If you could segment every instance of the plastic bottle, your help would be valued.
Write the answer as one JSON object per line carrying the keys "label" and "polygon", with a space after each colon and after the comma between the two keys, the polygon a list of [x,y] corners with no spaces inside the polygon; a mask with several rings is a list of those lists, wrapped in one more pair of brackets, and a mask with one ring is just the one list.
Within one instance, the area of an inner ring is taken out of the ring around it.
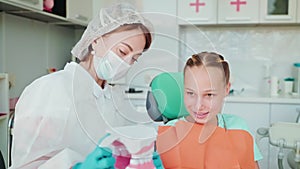
{"label": "plastic bottle", "polygon": [[288,77],[289,78],[285,78],[284,81],[284,94],[286,95],[290,95],[293,91],[294,78]]}
{"label": "plastic bottle", "polygon": [[276,76],[272,76],[271,78],[270,85],[270,96],[278,96],[278,88],[279,90],[278,85],[279,82],[277,77]]}
{"label": "plastic bottle", "polygon": [[294,80],[295,78],[294,85],[294,92],[299,94],[297,95],[300,95],[300,63],[294,63]]}

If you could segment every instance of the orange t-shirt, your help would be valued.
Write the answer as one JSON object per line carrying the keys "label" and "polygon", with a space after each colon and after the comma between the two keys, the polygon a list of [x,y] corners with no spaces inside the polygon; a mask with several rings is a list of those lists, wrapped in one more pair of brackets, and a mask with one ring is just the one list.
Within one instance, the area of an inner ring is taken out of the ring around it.
{"label": "orange t-shirt", "polygon": [[253,138],[246,130],[232,129],[228,130],[217,126],[208,139],[202,143],[198,141],[204,125],[179,120],[174,126],[163,126],[159,127],[156,145],[164,166],[167,169],[218,169],[251,169],[255,168],[254,152],[253,147]]}

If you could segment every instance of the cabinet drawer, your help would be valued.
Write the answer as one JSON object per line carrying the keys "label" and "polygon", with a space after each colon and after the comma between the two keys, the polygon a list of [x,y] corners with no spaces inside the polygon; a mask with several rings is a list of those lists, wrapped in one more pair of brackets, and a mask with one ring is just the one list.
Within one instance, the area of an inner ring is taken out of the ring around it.
{"label": "cabinet drawer", "polygon": [[296,16],[297,0],[283,0],[285,1],[279,0],[281,1],[275,0],[260,0],[260,22],[263,23],[295,23],[296,21]]}
{"label": "cabinet drawer", "polygon": [[178,19],[178,23],[181,24],[216,24],[217,20],[217,0],[177,0],[178,9],[177,14],[179,18]]}
{"label": "cabinet drawer", "polygon": [[218,0],[218,23],[224,24],[241,23],[258,23],[259,21],[259,0],[233,0],[235,1],[229,0]]}

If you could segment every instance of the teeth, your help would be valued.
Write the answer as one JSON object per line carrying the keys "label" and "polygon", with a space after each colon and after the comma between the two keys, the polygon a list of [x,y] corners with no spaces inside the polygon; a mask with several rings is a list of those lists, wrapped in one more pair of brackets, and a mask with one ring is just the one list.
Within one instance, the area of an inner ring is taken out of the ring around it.
{"label": "teeth", "polygon": [[148,158],[142,157],[143,158],[135,157],[133,158],[131,158],[130,163],[131,164],[135,164],[133,165],[140,164],[144,164],[150,162],[152,162],[152,158]]}
{"label": "teeth", "polygon": [[126,157],[130,156],[130,154],[125,147],[121,146],[115,146],[113,150],[113,154],[118,156],[122,156]]}
{"label": "teeth", "polygon": [[152,157],[152,149],[151,149],[146,152],[144,152],[140,154],[130,154],[129,152],[124,145],[116,145],[118,146],[114,146],[113,150],[113,154],[117,156],[129,157],[130,159],[130,164],[125,168],[128,169],[141,169],[139,168],[148,169],[154,169],[155,167],[153,166]]}
{"label": "teeth", "polygon": [[132,165],[136,165],[140,164],[139,161],[140,160],[134,159],[130,159],[130,164]]}
{"label": "teeth", "polygon": [[126,156],[130,155],[128,151],[125,149],[120,149],[120,155],[122,156]]}
{"label": "teeth", "polygon": [[115,147],[113,150],[113,154],[117,156],[121,155],[120,154],[120,153],[119,149]]}
{"label": "teeth", "polygon": [[144,164],[145,162],[145,160],[141,159],[138,160],[139,164]]}
{"label": "teeth", "polygon": [[150,160],[151,161],[147,160],[146,161],[144,160],[138,160],[132,159],[131,158],[130,163],[126,168],[127,169],[141,169],[139,168],[148,169],[155,169],[155,166],[154,166],[152,161]]}

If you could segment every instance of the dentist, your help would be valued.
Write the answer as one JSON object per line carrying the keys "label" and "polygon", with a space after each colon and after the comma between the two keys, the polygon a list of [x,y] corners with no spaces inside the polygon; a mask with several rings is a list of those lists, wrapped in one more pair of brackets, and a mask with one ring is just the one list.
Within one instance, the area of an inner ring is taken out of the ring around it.
{"label": "dentist", "polygon": [[36,80],[25,88],[16,106],[13,135],[12,154],[12,165],[9,169],[54,169],[88,169],[113,168],[115,161],[110,149],[104,148],[98,146],[106,132],[106,130],[112,127],[135,123],[136,121],[129,118],[122,110],[118,104],[120,100],[122,92],[114,89],[115,87],[109,85],[107,81],[116,80],[123,77],[140,56],[149,48],[152,42],[151,24],[145,19],[131,6],[127,4],[118,4],[107,8],[101,9],[99,15],[92,20],[88,25],[81,38],[72,50],[72,54],[80,60],[79,64],[74,62],[68,63],[63,70],[44,76]]}

